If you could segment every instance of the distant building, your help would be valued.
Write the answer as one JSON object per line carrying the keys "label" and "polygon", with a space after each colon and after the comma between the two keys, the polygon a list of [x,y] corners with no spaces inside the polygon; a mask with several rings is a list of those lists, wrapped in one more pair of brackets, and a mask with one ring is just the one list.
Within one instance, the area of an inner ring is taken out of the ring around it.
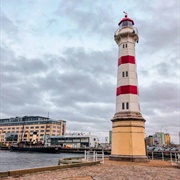
{"label": "distant building", "polygon": [[161,132],[157,132],[153,135],[149,135],[151,136],[146,137],[146,145],[150,146],[154,146],[152,145],[160,147],[165,146],[169,146],[170,144],[170,134],[168,133]]}
{"label": "distant building", "polygon": [[165,146],[165,134],[162,132],[156,132],[153,136],[153,144],[160,147]]}
{"label": "distant building", "polygon": [[47,140],[47,144],[50,145],[59,145],[63,147],[77,148],[86,147],[91,147],[93,148],[98,147],[99,143],[98,137],[94,135],[90,135],[76,134],[71,134],[73,135],[59,136],[50,136]]}
{"label": "distant building", "polygon": [[53,120],[49,118],[45,117],[37,116],[26,116],[22,117],[17,117],[2,119],[0,119],[0,142],[4,142],[2,143],[9,142],[29,141],[31,141],[34,133],[38,134],[37,135],[37,141],[43,141],[44,136],[62,136],[66,134],[66,121],[62,120]]}
{"label": "distant building", "polygon": [[149,135],[151,136],[146,137],[146,145],[151,146],[153,146],[153,136]]}
{"label": "distant building", "polygon": [[170,135],[171,134],[167,133],[165,135],[165,145],[169,146],[171,144],[171,140]]}

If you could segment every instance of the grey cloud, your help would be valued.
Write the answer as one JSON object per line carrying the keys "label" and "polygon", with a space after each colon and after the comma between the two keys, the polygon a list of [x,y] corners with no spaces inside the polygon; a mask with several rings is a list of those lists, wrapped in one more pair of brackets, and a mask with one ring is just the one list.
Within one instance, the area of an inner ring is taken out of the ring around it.
{"label": "grey cloud", "polygon": [[[109,110],[112,104],[111,93],[115,99],[115,84],[111,84],[108,78],[113,78],[112,73],[113,65],[109,66],[108,61],[112,61],[112,57],[110,56],[110,52],[86,52],[82,49],[76,48],[78,49],[71,49],[71,55],[69,55],[69,48],[64,53],[65,58],[59,57],[52,55],[46,55],[41,59],[28,59],[24,57],[14,57],[12,52],[11,61],[13,64],[13,69],[11,63],[7,62],[3,71],[5,75],[13,74],[13,78],[15,81],[10,89],[10,84],[4,81],[2,82],[3,86],[1,89],[3,95],[0,99],[4,102],[2,110],[6,114],[23,114],[22,111],[26,114],[31,114],[34,109],[34,113],[39,111],[39,114],[43,114],[47,111],[53,112],[54,116],[57,117],[61,113],[62,118],[71,120],[72,121],[80,121],[96,123],[96,119],[99,119],[99,123],[101,121],[97,115],[98,114],[103,117],[108,116],[108,120],[110,119]],[[12,51],[3,51],[4,55]],[[104,77],[108,79],[104,84]],[[100,81],[96,78],[98,77],[102,80]],[[10,76],[5,76],[6,78],[10,78]],[[99,58],[99,62],[95,60]],[[100,102],[99,106],[96,102]],[[94,102],[94,106],[90,104]],[[80,60],[83,63],[79,63]],[[106,104],[103,106],[100,104]]]}
{"label": "grey cloud", "polygon": [[180,102],[179,96],[180,88],[178,85],[178,84],[166,82],[162,83],[153,82],[147,87],[140,87],[140,93],[141,105],[141,109],[144,114],[148,116],[149,115],[153,117],[155,117],[159,114],[157,113],[161,113],[163,114],[168,112],[171,114],[179,112],[180,106],[179,102]]}
{"label": "grey cloud", "polygon": [[5,46],[1,46],[1,63],[2,73],[8,76],[10,75],[14,78],[15,77],[11,75],[17,74],[22,75],[23,77],[20,78],[22,78],[24,77],[24,75],[28,76],[28,75],[32,76],[36,74],[43,73],[41,72],[45,73],[48,69],[44,61],[37,58],[38,59],[29,59],[25,57],[15,57],[15,55],[9,48]]}
{"label": "grey cloud", "polygon": [[172,76],[176,75],[176,72],[171,70],[173,69],[169,67],[171,66],[169,65],[165,62],[161,62],[163,63],[159,63],[157,66],[157,71],[160,76],[165,76],[163,77]]}
{"label": "grey cloud", "polygon": [[18,27],[6,16],[8,15],[5,15],[2,11],[0,14],[0,19],[1,21],[0,22],[1,30],[5,31],[8,35],[15,35],[18,31]]}
{"label": "grey cloud", "polygon": [[[78,32],[81,32],[89,34],[89,33],[93,34],[94,33],[99,33],[106,38],[112,38],[112,33],[118,28],[115,26],[118,22],[115,23],[113,18],[111,15],[111,10],[110,8],[111,4],[107,2],[107,5],[106,3],[102,5],[101,3],[96,3],[88,1],[70,1],[68,2],[63,0],[60,4],[56,12],[56,14],[62,16],[66,14],[66,18],[67,16],[71,22],[77,25]],[[88,2],[88,7],[87,5]],[[111,33],[108,32],[113,32]]]}
{"label": "grey cloud", "polygon": [[149,71],[143,70],[140,69],[139,72],[142,76],[144,76],[148,77],[149,75]]}
{"label": "grey cloud", "polygon": [[178,79],[179,73],[179,68],[180,70],[179,62],[178,53],[174,51],[171,51],[171,53],[166,55],[163,57],[162,58],[161,62],[157,64],[158,65],[151,67],[156,70],[159,75],[163,77],[177,77]]}
{"label": "grey cloud", "polygon": [[48,20],[47,23],[47,27],[52,25],[56,23],[58,21],[54,18],[52,18]]}
{"label": "grey cloud", "polygon": [[162,0],[155,3],[150,3],[147,1],[142,1],[140,6],[137,2],[133,4],[137,7],[134,8],[138,10],[138,16],[134,16],[136,17],[135,21],[137,22],[137,26],[139,30],[140,35],[141,35],[140,40],[144,45],[144,47],[143,52],[145,48],[147,53],[148,52],[153,53],[160,50],[164,50],[164,51],[170,48],[174,48],[173,45],[178,44],[177,39],[178,35],[179,23],[178,24],[179,18],[179,14],[178,1],[172,1],[169,3],[162,5],[165,2]]}

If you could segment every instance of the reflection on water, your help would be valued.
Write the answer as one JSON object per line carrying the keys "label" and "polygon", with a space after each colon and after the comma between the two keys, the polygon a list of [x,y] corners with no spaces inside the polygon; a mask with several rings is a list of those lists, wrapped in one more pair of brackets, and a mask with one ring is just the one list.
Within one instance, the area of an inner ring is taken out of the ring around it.
{"label": "reflection on water", "polygon": [[72,157],[83,156],[83,154],[64,153],[58,153],[60,154],[54,153],[56,154],[45,153],[19,152],[13,152],[2,150],[0,150],[0,171],[5,171],[19,169],[23,169],[27,168],[36,167],[49,166],[58,165],[58,160],[61,158]]}

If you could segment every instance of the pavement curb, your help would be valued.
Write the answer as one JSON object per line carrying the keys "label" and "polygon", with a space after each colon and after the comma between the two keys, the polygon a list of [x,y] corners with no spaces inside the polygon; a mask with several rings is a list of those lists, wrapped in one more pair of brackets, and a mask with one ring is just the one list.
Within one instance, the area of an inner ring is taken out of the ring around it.
{"label": "pavement curb", "polygon": [[85,166],[90,166],[100,164],[100,161],[97,161],[93,162],[87,162],[72,164],[53,166],[40,167],[32,168],[24,169],[12,170],[8,171],[0,172],[0,178],[2,177],[15,176],[19,176],[21,175],[33,173],[45,171],[51,171],[61,169],[71,168]]}

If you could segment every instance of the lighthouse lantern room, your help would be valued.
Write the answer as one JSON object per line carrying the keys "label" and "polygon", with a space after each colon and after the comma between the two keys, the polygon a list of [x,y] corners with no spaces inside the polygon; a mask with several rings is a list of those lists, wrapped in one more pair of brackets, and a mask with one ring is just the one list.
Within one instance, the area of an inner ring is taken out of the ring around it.
{"label": "lighthouse lantern room", "polygon": [[114,39],[118,46],[118,68],[117,79],[116,102],[116,112],[112,120],[112,145],[111,154],[109,158],[112,160],[133,161],[147,161],[146,151],[145,144],[145,127],[144,125],[145,121],[140,112],[139,96],[138,89],[137,70],[136,66],[135,51],[135,44],[139,42],[138,30],[134,26],[134,21],[127,16],[127,13],[125,13],[125,17],[119,22],[119,28],[115,31],[114,35]]}

